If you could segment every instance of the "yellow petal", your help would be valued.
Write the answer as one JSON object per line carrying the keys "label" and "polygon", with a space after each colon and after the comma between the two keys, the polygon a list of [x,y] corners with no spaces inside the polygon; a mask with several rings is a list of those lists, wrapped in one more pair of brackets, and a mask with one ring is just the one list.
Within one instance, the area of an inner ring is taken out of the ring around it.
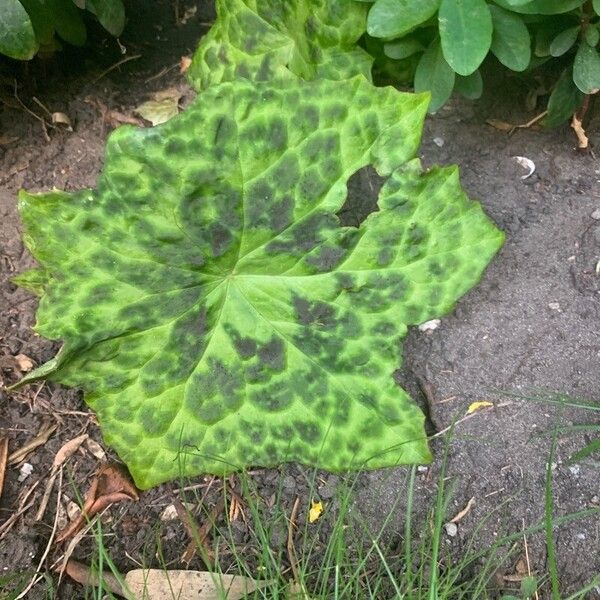
{"label": "yellow petal", "polygon": [[473,413],[482,408],[493,406],[493,403],[488,401],[478,401],[471,403],[467,411],[467,415]]}
{"label": "yellow petal", "polygon": [[321,502],[314,502],[313,500],[311,509],[309,511],[309,523],[313,523],[319,519],[323,511],[323,506]]}

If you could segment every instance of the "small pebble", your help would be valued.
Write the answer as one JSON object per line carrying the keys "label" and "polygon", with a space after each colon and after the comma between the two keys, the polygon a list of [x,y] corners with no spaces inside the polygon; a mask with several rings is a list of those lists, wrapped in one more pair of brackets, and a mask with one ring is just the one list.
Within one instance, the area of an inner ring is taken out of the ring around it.
{"label": "small pebble", "polygon": [[552,310],[556,311],[560,311],[561,308],[559,303],[557,302],[550,302],[549,304],[548,302],[548,307]]}
{"label": "small pebble", "polygon": [[420,465],[417,467],[417,471],[420,473],[427,473],[429,469],[429,467],[424,465]]}
{"label": "small pebble", "polygon": [[445,530],[448,536],[450,537],[454,537],[457,535],[458,527],[455,523],[449,522],[444,525]]}
{"label": "small pebble", "polygon": [[573,476],[577,477],[580,473],[580,466],[576,464],[575,465],[569,466],[569,470]]}
{"label": "small pebble", "polygon": [[439,327],[441,323],[441,319],[432,319],[434,320],[427,321],[419,325],[418,328],[421,332],[428,332],[433,331]]}
{"label": "small pebble", "polygon": [[28,463],[24,463],[21,467],[19,471],[20,474],[17,481],[22,482],[33,473],[33,469],[34,470],[32,465]]}
{"label": "small pebble", "polygon": [[591,218],[595,220],[600,220],[600,208],[595,210],[591,213]]}
{"label": "small pebble", "polygon": [[596,505],[600,504],[600,497],[596,495],[594,495],[593,497],[592,495],[591,502],[592,504],[596,504]]}
{"label": "small pebble", "polygon": [[289,490],[291,489],[295,489],[296,485],[296,481],[294,477],[288,475],[284,478],[282,483],[283,487]]}
{"label": "small pebble", "polygon": [[441,148],[442,147],[444,146],[445,142],[443,138],[439,137],[434,137],[433,140],[434,144]]}

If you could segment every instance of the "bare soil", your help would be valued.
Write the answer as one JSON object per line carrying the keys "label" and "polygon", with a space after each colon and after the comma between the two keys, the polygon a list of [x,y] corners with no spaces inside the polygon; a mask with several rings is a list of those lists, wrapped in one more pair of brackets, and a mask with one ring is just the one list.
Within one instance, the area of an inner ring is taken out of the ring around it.
{"label": "bare soil", "polygon": [[[450,555],[459,557],[473,536],[475,547],[486,548],[497,536],[533,525],[543,518],[544,479],[552,437],[537,435],[559,425],[593,422],[589,412],[509,397],[502,392],[534,395],[540,390],[565,394],[594,402],[600,402],[600,279],[595,270],[600,257],[600,184],[600,160],[574,150],[575,139],[567,126],[555,130],[521,129],[509,135],[485,124],[489,117],[517,123],[532,117],[522,107],[527,91],[516,80],[501,80],[478,104],[455,100],[427,121],[422,150],[425,165],[459,163],[464,186],[471,196],[481,199],[489,215],[507,234],[506,244],[479,284],[433,332],[411,331],[404,348],[405,362],[397,377],[425,407],[431,432],[440,432],[465,416],[472,402],[486,400],[495,405],[457,424],[448,455],[448,475],[456,480],[455,494],[447,513],[450,519],[474,498],[470,512],[459,521],[457,535],[443,538]],[[105,140],[119,114],[133,116],[133,109],[156,91],[176,85],[189,96],[178,67],[180,57],[189,54],[214,17],[210,4],[200,1],[179,2],[177,23],[173,1],[128,2],[129,23],[120,41],[127,53],[92,24],[90,50],[67,49],[52,59],[23,66],[0,64],[0,436],[8,436],[10,453],[32,439],[46,422],[56,423],[58,429],[26,458],[34,471],[23,480],[19,464],[8,467],[0,507],[0,575],[37,569],[55,524],[56,490],[40,522],[34,520],[56,451],[83,432],[101,444],[100,432],[77,391],[42,382],[10,395],[5,388],[22,377],[23,355],[39,365],[51,358],[59,347],[32,333],[37,299],[11,283],[10,278],[34,264],[21,239],[21,226],[16,209],[16,194],[20,187],[39,192],[53,187],[70,190],[93,186],[102,165]],[[106,549],[123,573],[141,563],[159,566],[158,545],[166,554],[161,560],[173,568],[183,568],[179,559],[189,540],[181,521],[161,522],[160,515],[179,487],[175,482],[143,493],[137,503],[116,504],[103,516]],[[584,436],[559,436],[553,473],[556,516],[599,505],[600,486],[597,460],[569,466],[566,459],[587,440]],[[312,491],[309,470],[289,465],[277,470],[260,470],[250,474],[260,498],[279,496],[288,515],[297,496],[302,500],[298,520],[306,519],[310,499],[318,495],[330,508],[323,517],[324,524],[334,519],[336,476],[320,474]],[[576,589],[600,572],[600,520],[586,519],[562,526],[555,533],[564,592]],[[377,530],[405,487],[406,469],[392,469],[359,476],[354,511]],[[100,462],[84,444],[65,469],[63,492],[72,499],[86,490]],[[416,520],[426,519],[427,501],[435,493],[444,447],[441,437],[432,442],[437,461],[418,472]],[[542,535],[528,538],[531,569],[540,576],[548,570]],[[211,508],[217,500],[220,483],[198,477],[193,498]],[[401,502],[384,536],[389,547],[399,544],[404,515]],[[40,119],[48,117],[44,109],[68,114],[74,130],[43,127]],[[72,555],[86,563],[94,553],[94,538],[87,534]],[[82,587],[64,579],[58,591],[61,598],[83,598]],[[248,550],[250,534],[243,520],[234,526],[241,549]],[[513,156],[533,159],[537,171],[528,179]],[[600,120],[597,115],[588,125],[592,141],[600,146]],[[282,525],[271,540],[275,548],[285,548],[287,531]],[[43,581],[30,592],[30,598],[45,598]],[[53,547],[42,568],[46,570],[61,553]],[[515,563],[500,567],[498,578],[514,573]],[[369,182],[360,181],[357,189],[368,195]],[[326,524],[315,544],[326,544]],[[197,11],[181,24],[185,10],[196,7]],[[475,527],[492,513],[484,528]],[[199,557],[189,566],[202,568]]]}

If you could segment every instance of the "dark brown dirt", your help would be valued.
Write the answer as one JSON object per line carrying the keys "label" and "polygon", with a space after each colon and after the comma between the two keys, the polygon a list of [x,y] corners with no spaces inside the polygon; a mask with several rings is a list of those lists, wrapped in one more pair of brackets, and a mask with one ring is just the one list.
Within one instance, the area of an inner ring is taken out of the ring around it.
{"label": "dark brown dirt", "polygon": [[[431,430],[440,431],[464,415],[471,401],[492,400],[496,406],[458,425],[449,453],[448,474],[457,477],[456,494],[449,508],[450,518],[475,497],[472,511],[459,523],[458,536],[443,539],[449,550],[459,557],[473,534],[475,547],[485,548],[499,535],[533,525],[542,518],[545,465],[549,456],[549,438],[531,435],[559,424],[591,422],[589,413],[505,397],[496,390],[527,393],[536,388],[565,393],[598,403],[600,396],[600,348],[598,282],[594,269],[600,255],[597,221],[590,217],[600,206],[600,163],[589,155],[576,154],[568,127],[552,131],[520,130],[510,137],[484,124],[488,116],[515,122],[532,117],[519,109],[525,92],[509,81],[510,98],[503,91],[505,82],[477,105],[455,101],[428,121],[423,140],[424,163],[460,164],[465,187],[472,196],[482,198],[489,215],[507,232],[507,243],[481,283],[433,333],[411,332],[405,347],[406,362],[399,378],[429,411]],[[102,117],[105,109],[128,114],[152,92],[183,83],[177,67],[180,57],[190,53],[214,15],[204,1],[180,3],[180,14],[197,3],[197,13],[184,25],[175,24],[174,3],[166,0],[150,3],[132,0],[127,9],[132,17],[120,41],[128,52],[123,56],[116,42],[93,28],[93,46],[101,52],[67,50],[50,63],[36,62],[24,68],[0,65],[0,385],[0,434],[9,437],[10,451],[21,448],[49,418],[59,426],[48,442],[26,457],[34,471],[22,482],[18,465],[9,467],[0,506],[0,574],[35,570],[48,542],[55,514],[55,492],[41,521],[33,522],[55,453],[63,444],[84,432],[100,443],[101,435],[78,392],[49,384],[35,384],[11,395],[3,389],[21,377],[16,356],[26,355],[38,366],[53,356],[59,346],[38,337],[32,332],[36,299],[10,282],[11,277],[34,264],[22,244],[16,204],[17,190],[74,189],[93,186],[102,164],[105,140],[112,126]],[[139,503],[114,505],[102,520],[107,551],[123,572],[141,563],[182,568],[179,559],[189,540],[180,521],[160,522],[160,515],[179,486],[171,483],[142,494]],[[292,466],[251,474],[257,494],[267,502],[279,496],[282,513],[290,514],[296,495],[302,499],[301,520],[305,520],[310,498],[317,495],[330,504],[317,545],[326,543],[328,521],[335,513],[335,487],[339,477],[322,474],[311,491],[311,470]],[[588,519],[559,528],[556,534],[563,589],[572,591],[600,572],[600,521]],[[566,466],[566,458],[586,441],[581,437],[560,438],[553,477],[557,515],[596,506],[600,494],[597,462]],[[355,510],[377,529],[405,486],[406,469],[360,475]],[[66,467],[62,491],[72,499],[85,492],[100,462],[84,444]],[[442,442],[433,442],[438,462],[418,474],[416,518],[423,522],[428,500],[434,494],[443,450]],[[75,130],[45,129],[29,111],[45,116],[34,96],[49,110],[68,114]],[[215,504],[221,483],[198,479],[188,499],[207,506]],[[547,567],[543,538],[533,535],[529,541],[533,571],[544,575]],[[273,525],[271,542],[275,550],[285,553],[287,525],[282,519]],[[77,547],[73,556],[88,563],[95,552],[94,538],[88,534]],[[247,526],[236,520],[232,532],[242,551],[252,552]],[[525,181],[514,155],[527,156],[536,162],[537,172]],[[398,508],[385,539],[397,545],[404,512]],[[83,598],[81,587],[64,580],[58,592],[61,598]],[[33,503],[9,530],[3,526],[21,506]],[[506,505],[479,531],[475,525],[506,501]],[[592,138],[600,146],[598,118],[589,125]],[[42,582],[28,597],[46,598]],[[141,55],[102,75],[120,59]],[[18,93],[28,112],[14,97],[14,77],[18,82]],[[44,569],[61,555],[53,548]],[[199,569],[203,564],[196,557],[190,565]]]}

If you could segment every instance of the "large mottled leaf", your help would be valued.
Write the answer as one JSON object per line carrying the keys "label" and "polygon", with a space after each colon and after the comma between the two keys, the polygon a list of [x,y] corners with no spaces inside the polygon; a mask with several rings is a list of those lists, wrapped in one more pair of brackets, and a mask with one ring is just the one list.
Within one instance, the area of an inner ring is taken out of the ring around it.
{"label": "large mottled leaf", "polygon": [[368,5],[348,0],[226,0],[216,0],[217,20],[207,35],[203,37],[187,72],[190,81],[197,91],[222,82],[243,78],[258,81],[268,81],[277,78],[299,78],[308,80],[316,78],[339,80],[362,74],[370,80],[372,58],[355,43],[365,31]]}
{"label": "large mottled leaf", "polygon": [[[407,162],[417,150],[428,97],[373,87],[363,76],[343,81],[253,83],[239,81],[208,88],[184,113],[153,129],[120,128],[109,139],[104,170],[96,190],[21,195],[20,208],[26,227],[26,243],[42,266],[42,273],[22,279],[31,288],[46,287],[38,311],[37,331],[46,337],[65,341],[60,354],[28,379],[44,376],[84,389],[86,401],[96,410],[106,441],[115,447],[142,489],[182,474],[224,473],[247,466],[296,461],[335,471],[362,467],[371,468],[429,460],[422,414],[391,376],[400,363],[400,341],[410,326],[443,314],[474,284],[501,243],[502,235],[462,192],[455,167],[422,173],[417,161]],[[376,210],[358,227],[342,226],[336,215],[345,203],[347,178],[369,164],[386,177]]]}

